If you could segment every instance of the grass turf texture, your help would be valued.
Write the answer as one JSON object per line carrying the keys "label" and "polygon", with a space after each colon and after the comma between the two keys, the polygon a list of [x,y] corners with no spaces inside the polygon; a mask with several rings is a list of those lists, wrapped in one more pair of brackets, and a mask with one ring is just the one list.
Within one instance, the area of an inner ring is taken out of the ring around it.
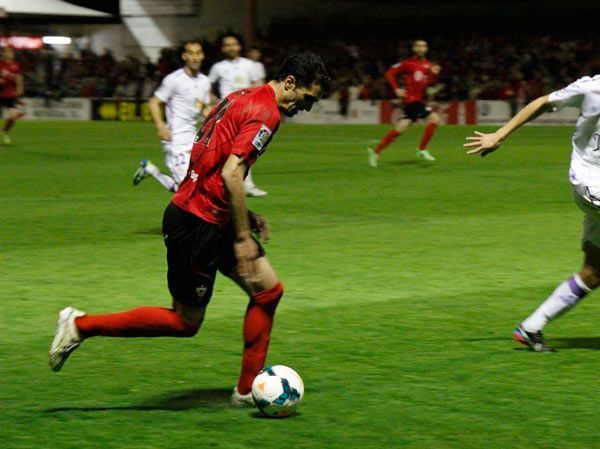
{"label": "grass turf texture", "polygon": [[47,368],[47,352],[59,310],[69,304],[94,314],[125,310],[140,305],[168,306],[165,255],[159,229],[169,194],[150,178],[134,189],[130,178],[141,158],[163,159],[151,125],[139,123],[20,123],[13,132],[14,145],[0,147],[1,235],[0,246],[2,341],[0,352],[0,439],[2,448],[164,448],[197,447],[329,448],[400,447],[418,448],[597,447],[598,353],[600,338],[596,317],[600,307],[593,296],[547,329],[549,340],[560,352],[534,355],[511,341],[511,329],[580,265],[581,216],[571,199],[567,178],[571,127],[531,127],[520,131],[497,153],[485,158],[465,156],[461,143],[472,127],[441,127],[429,148],[438,159],[433,165],[414,161],[414,150],[423,128],[415,127],[384,151],[377,171],[368,167],[365,147],[389,128],[381,126],[283,126],[253,172],[258,185],[270,193],[265,199],[249,199],[251,207],[269,218],[273,237],[266,251],[287,289],[275,322],[268,362],[292,365],[304,378],[307,393],[299,416],[279,421],[262,419],[252,410],[231,409],[227,403],[239,370],[245,296],[229,281],[220,277],[200,335],[190,339],[91,339],[75,352],[58,375]]}

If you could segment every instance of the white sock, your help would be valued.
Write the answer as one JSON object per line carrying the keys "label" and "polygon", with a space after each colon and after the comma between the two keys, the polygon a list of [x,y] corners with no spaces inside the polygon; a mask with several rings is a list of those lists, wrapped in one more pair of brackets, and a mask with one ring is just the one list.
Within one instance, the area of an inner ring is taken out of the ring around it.
{"label": "white sock", "polygon": [[252,176],[251,170],[249,170],[247,175],[244,181],[244,190],[247,192],[256,188],[256,186],[253,181]]}
{"label": "white sock", "polygon": [[163,173],[152,163],[148,163],[144,170],[153,177],[169,191],[176,192],[178,187],[178,183],[174,179],[168,175]]}
{"label": "white sock", "polygon": [[548,322],[573,307],[592,290],[584,284],[578,274],[574,274],[572,277],[562,282],[546,300],[525,320],[521,323],[521,327],[528,332],[536,332],[542,330]]}

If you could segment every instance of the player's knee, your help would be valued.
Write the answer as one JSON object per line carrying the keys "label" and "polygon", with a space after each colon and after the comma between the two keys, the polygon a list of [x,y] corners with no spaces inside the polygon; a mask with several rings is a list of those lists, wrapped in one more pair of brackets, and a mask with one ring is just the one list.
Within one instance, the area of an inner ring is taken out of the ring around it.
{"label": "player's knee", "polygon": [[439,115],[435,113],[431,113],[428,119],[428,123],[433,124],[438,124],[440,120]]}
{"label": "player's knee", "polygon": [[178,325],[178,333],[180,337],[193,337],[198,333],[204,318],[206,307],[191,306],[174,300],[174,310],[176,311],[180,318]]}
{"label": "player's knee", "polygon": [[182,327],[181,333],[181,337],[192,337],[196,335],[199,331],[201,323],[201,320],[200,322],[196,322],[192,323],[185,322],[185,323]]}
{"label": "player's knee", "polygon": [[257,292],[251,296],[251,302],[257,305],[263,309],[273,314],[277,306],[284,293],[284,288],[281,282],[277,282],[275,286],[270,289]]}
{"label": "player's knee", "polygon": [[400,123],[394,127],[395,131],[399,134],[401,134],[407,129],[408,125],[407,125]]}
{"label": "player's knee", "polygon": [[200,328],[203,321],[204,315],[204,309],[195,313],[183,313],[180,311],[178,312],[181,318],[181,322],[179,328],[179,337],[192,337],[198,334]]}

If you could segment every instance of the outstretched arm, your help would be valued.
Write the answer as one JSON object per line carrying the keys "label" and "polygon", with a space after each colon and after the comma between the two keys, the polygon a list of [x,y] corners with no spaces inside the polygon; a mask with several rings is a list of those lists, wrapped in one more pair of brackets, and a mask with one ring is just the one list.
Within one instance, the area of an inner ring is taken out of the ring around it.
{"label": "outstretched arm", "polygon": [[548,96],[544,96],[536,99],[528,104],[508,122],[494,133],[487,134],[475,131],[476,136],[467,137],[466,140],[470,142],[464,144],[464,146],[473,148],[466,153],[469,155],[478,154],[484,156],[496,150],[509,135],[526,123],[536,118],[545,112],[552,110]]}

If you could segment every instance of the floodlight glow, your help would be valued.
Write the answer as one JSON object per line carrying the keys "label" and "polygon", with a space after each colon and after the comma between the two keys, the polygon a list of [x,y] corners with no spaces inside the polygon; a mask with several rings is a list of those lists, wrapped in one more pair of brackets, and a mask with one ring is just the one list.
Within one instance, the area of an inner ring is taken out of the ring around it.
{"label": "floodlight glow", "polygon": [[62,36],[43,36],[42,40],[44,44],[57,45],[67,45],[71,43],[71,39],[70,37]]}

